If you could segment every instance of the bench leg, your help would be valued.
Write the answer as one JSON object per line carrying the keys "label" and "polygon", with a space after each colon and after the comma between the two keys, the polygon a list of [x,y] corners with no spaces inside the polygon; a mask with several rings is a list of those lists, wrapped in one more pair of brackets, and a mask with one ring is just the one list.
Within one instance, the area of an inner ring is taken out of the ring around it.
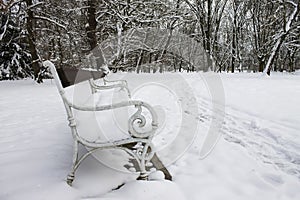
{"label": "bench leg", "polygon": [[66,181],[69,186],[72,186],[73,180],[74,182],[75,174],[76,173],[72,172],[68,174],[67,179]]}
{"label": "bench leg", "polygon": [[[148,174],[146,170],[146,162],[145,157],[142,156],[140,159],[140,177],[139,175],[138,180],[148,180]],[[143,149],[143,153],[141,153],[145,156],[146,156],[146,152],[147,153],[152,150],[147,146],[144,146]]]}
{"label": "bench leg", "polygon": [[168,180],[172,181],[172,175],[170,173],[159,158],[158,157],[156,153],[155,153],[152,158],[151,161],[151,162],[153,165],[157,170],[161,170],[164,174],[165,175],[165,179]]}
{"label": "bench leg", "polygon": [[74,180],[75,176],[76,166],[78,162],[78,145],[79,145],[77,140],[75,140],[74,143],[73,152],[73,156],[72,165],[71,172],[68,174],[67,179],[67,184],[71,186],[72,186],[72,184]]}
{"label": "bench leg", "polygon": [[[165,175],[165,179],[168,180],[172,181],[172,176],[168,170],[164,165],[155,152],[154,154],[150,161],[157,170],[161,170],[164,174]],[[136,163],[134,163],[135,169],[140,168],[140,174],[137,180],[148,180],[148,174],[145,165],[145,161],[143,165],[142,162],[144,161],[140,160],[142,165],[143,166],[138,166],[138,164]],[[127,144],[122,146],[125,147],[129,149],[132,149],[135,144]],[[151,148],[148,148],[147,150],[148,154],[151,150]]]}
{"label": "bench leg", "polygon": [[[172,176],[168,170],[164,165],[157,155],[156,153],[152,156],[151,162],[156,169],[162,171],[164,175],[166,180],[172,181]],[[144,173],[141,168],[140,176],[136,179],[139,180],[148,180],[148,172],[147,174],[145,169]]]}
{"label": "bench leg", "polygon": [[148,180],[148,174],[146,173],[140,172],[140,176],[136,179],[139,180]]}

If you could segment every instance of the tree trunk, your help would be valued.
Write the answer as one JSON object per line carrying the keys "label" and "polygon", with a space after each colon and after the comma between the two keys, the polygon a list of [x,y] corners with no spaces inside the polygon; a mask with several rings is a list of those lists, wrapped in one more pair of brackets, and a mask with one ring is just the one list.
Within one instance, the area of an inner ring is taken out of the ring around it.
{"label": "tree trunk", "polygon": [[139,73],[141,72],[141,67],[144,54],[144,50],[142,49],[141,49],[137,59],[136,66],[136,72]]}
{"label": "tree trunk", "polygon": [[90,50],[92,50],[97,46],[97,42],[96,33],[95,35],[97,25],[96,16],[96,4],[94,0],[88,0],[88,4],[87,17],[88,24],[87,29],[86,27],[88,41],[90,46]]}
{"label": "tree trunk", "polygon": [[258,59],[259,63],[257,64],[259,64],[258,68],[258,72],[263,72],[264,66],[265,65],[264,58],[263,57],[259,57]]}
{"label": "tree trunk", "polygon": [[234,29],[236,29],[233,25],[233,29],[232,42],[232,50],[231,54],[232,52],[231,59],[231,72],[234,73],[235,67],[236,50],[236,39],[235,34],[236,36],[236,30]]}
{"label": "tree trunk", "polygon": [[[144,55],[144,51],[142,46],[141,49],[139,53],[139,56],[136,63],[136,72],[139,73],[141,72],[141,68],[142,60]],[[145,34],[145,37],[143,41],[143,44],[145,44],[148,39],[148,30],[149,30],[148,28]],[[151,61],[151,52],[150,55],[149,64]]]}
{"label": "tree trunk", "polygon": [[[40,83],[42,82],[42,77],[39,76],[40,70],[40,59],[37,52],[36,47],[36,41],[34,31],[34,17],[33,13],[31,9],[27,9],[27,13],[26,29],[28,33],[28,38],[29,50],[31,54],[32,59],[32,63],[31,63],[33,71],[34,71],[34,77],[37,82]],[[33,5],[32,0],[26,0],[26,2],[27,8],[31,7]]]}
{"label": "tree trunk", "polygon": [[270,75],[271,70],[271,66],[272,66],[276,56],[277,55],[280,48],[282,44],[285,37],[280,37],[275,44],[273,48],[270,56],[268,60],[264,70],[263,72],[267,74],[268,75]]}

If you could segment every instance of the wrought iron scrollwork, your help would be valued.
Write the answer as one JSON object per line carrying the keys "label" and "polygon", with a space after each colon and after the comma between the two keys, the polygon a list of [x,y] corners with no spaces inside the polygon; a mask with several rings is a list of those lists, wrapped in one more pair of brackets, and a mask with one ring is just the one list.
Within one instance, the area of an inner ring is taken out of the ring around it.
{"label": "wrought iron scrollwork", "polygon": [[[156,117],[153,113],[152,108],[151,108],[143,103],[141,103],[134,106],[138,109],[129,119],[128,122],[129,132],[132,137],[141,138],[145,138],[153,136],[158,125],[156,121]],[[152,121],[150,130],[147,131],[142,129],[146,126],[147,122],[146,118],[142,113],[142,107],[144,107],[148,109],[150,111],[152,119],[151,118]]]}

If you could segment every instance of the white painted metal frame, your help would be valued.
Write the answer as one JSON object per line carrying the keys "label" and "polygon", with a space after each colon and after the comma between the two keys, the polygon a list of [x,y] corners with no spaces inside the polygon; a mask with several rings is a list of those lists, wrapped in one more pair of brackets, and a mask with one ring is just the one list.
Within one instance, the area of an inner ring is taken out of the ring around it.
{"label": "white painted metal frame", "polygon": [[[70,101],[66,96],[55,67],[53,63],[49,61],[45,61],[43,66],[49,67],[54,78],[56,85],[61,96],[66,109],[69,123],[74,141],[74,147],[72,167],[70,172],[67,177],[67,183],[71,186],[75,176],[75,172],[84,159],[97,150],[106,149],[120,149],[125,151],[135,159],[139,169],[137,169],[140,174],[139,179],[147,180],[149,172],[146,167],[151,160],[155,152],[151,142],[156,130],[158,129],[157,115],[152,107],[148,104],[146,102],[133,100],[125,101],[114,104],[95,106],[90,106],[78,105]],[[101,143],[97,142],[91,142],[79,136],[74,117],[73,110],[88,111],[95,112],[123,107],[133,106],[137,108],[137,110],[128,120],[128,127],[129,138],[127,139],[113,141]],[[93,80],[89,80],[93,92],[100,90],[109,89],[118,87],[123,88],[128,92],[130,98],[130,93],[127,86],[127,82],[122,80],[117,82],[104,80],[105,85],[96,85]],[[137,129],[137,126],[142,127],[146,125],[146,118],[142,114],[142,109],[147,109],[151,115],[151,130],[144,132],[140,132],[140,129]],[[78,148],[79,144],[87,147],[88,151],[83,155],[79,157]]]}
{"label": "white painted metal frame", "polygon": [[115,81],[107,80],[104,76],[103,81],[104,85],[100,85],[96,84],[94,80],[92,79],[89,80],[90,86],[91,84],[92,92],[94,93],[98,90],[103,90],[107,89],[118,88],[118,87],[122,89],[126,90],[127,93],[129,98],[131,98],[131,94],[129,88],[128,89],[128,84],[126,80],[117,80]]}

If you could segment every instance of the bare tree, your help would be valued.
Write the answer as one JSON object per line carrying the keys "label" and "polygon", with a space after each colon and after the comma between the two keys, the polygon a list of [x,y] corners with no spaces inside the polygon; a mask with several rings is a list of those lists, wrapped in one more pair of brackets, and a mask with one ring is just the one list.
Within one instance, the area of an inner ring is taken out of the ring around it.
{"label": "bare tree", "polygon": [[195,0],[194,1],[188,0],[184,0],[194,14],[197,21],[197,27],[195,27],[195,34],[196,40],[201,41],[204,48],[206,50],[208,62],[208,66],[211,66],[209,70],[215,70],[213,59],[214,55],[214,51],[217,44],[218,36],[221,22],[226,4],[227,4],[228,0],[207,0],[203,1]]}
{"label": "bare tree", "polygon": [[280,49],[281,46],[285,40],[285,39],[293,28],[293,24],[298,16],[299,15],[300,7],[300,1],[294,1],[296,2],[289,0],[285,0],[280,2],[281,3],[283,3],[283,8],[288,7],[286,6],[290,5],[294,8],[291,8],[292,12],[287,16],[284,15],[283,18],[283,26],[279,33],[275,36],[276,41],[273,47],[270,55],[266,64],[264,71],[266,74],[270,75],[271,67],[274,61],[275,57],[278,53]]}

